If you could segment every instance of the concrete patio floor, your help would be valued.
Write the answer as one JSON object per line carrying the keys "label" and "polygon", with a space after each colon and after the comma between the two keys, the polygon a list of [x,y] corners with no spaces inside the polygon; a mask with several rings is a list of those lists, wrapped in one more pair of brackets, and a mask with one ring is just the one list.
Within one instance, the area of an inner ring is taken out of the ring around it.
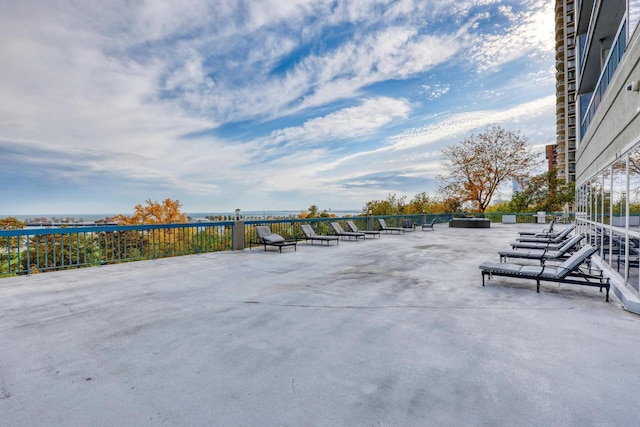
{"label": "concrete patio floor", "polygon": [[498,261],[497,250],[506,249],[519,230],[543,227],[493,224],[491,229],[451,229],[439,223],[434,231],[382,236],[380,240],[348,241],[330,247],[300,243],[297,251],[265,252],[261,249],[199,255],[74,270],[0,280],[0,426],[112,426],[179,425],[268,426],[591,425],[640,426],[640,316],[622,310],[613,293],[609,304],[596,288],[543,283],[538,295],[533,282],[495,277],[483,289],[478,265],[485,260]]}

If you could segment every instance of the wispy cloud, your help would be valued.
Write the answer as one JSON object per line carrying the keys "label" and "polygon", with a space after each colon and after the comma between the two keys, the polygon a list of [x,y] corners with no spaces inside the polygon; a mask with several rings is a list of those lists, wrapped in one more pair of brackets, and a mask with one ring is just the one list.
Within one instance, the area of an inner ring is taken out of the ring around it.
{"label": "wispy cloud", "polygon": [[272,136],[274,142],[288,141],[295,145],[307,142],[319,143],[338,140],[351,140],[370,135],[384,126],[399,119],[406,118],[412,109],[407,101],[385,97],[381,97],[373,99],[367,99],[360,105],[339,110],[322,117],[318,117],[308,120],[301,126],[285,128],[274,132]]}
{"label": "wispy cloud", "polygon": [[475,111],[452,115],[436,123],[421,127],[408,130],[390,139],[390,148],[395,150],[404,149],[431,144],[435,142],[465,135],[474,130],[492,124],[514,123],[526,119],[530,119],[542,114],[548,113],[555,108],[555,96],[547,96],[511,108],[499,110],[487,110]]}

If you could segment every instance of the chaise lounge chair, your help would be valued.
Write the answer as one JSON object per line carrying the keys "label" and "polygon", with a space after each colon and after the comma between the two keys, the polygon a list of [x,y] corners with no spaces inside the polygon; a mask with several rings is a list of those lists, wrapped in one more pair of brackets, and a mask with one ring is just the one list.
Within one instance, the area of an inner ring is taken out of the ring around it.
{"label": "chaise lounge chair", "polygon": [[555,260],[568,257],[576,246],[584,239],[584,235],[578,234],[569,239],[561,246],[557,250],[541,249],[532,249],[499,251],[500,262],[506,262],[508,258],[519,258],[540,260],[542,263],[545,260]]}
{"label": "chaise lounge chair", "polygon": [[356,241],[360,238],[366,239],[366,237],[365,233],[361,232],[348,232],[343,229],[338,222],[331,222],[330,225],[333,230],[334,234],[342,238],[348,237],[350,239],[354,237]]}
{"label": "chaise lounge chair", "polygon": [[510,244],[513,249],[535,249],[558,250],[564,245],[565,241],[558,243],[529,242],[513,242]]}
{"label": "chaise lounge chair", "polygon": [[300,227],[306,241],[310,240],[312,245],[314,241],[326,242],[328,246],[332,242],[336,242],[336,244],[339,244],[340,236],[329,236],[317,235],[313,229],[310,224],[301,224]]}
{"label": "chaise lounge chair", "polygon": [[422,224],[422,231],[429,229],[433,231],[434,231],[434,226],[436,222],[436,219],[434,219],[429,223]]}
{"label": "chaise lounge chair", "polygon": [[373,238],[380,237],[380,231],[376,231],[360,230],[358,228],[354,222],[350,220],[346,220],[346,226],[349,230],[351,232],[359,233],[357,232],[364,233],[366,237],[367,236],[372,236]]}
{"label": "chaise lounge chair", "polygon": [[561,264],[555,267],[543,265],[539,266],[525,265],[505,263],[487,262],[480,265],[479,267],[482,271],[482,283],[485,287],[485,276],[489,276],[489,280],[494,276],[512,277],[513,278],[535,280],[537,285],[536,289],[539,294],[540,284],[541,281],[555,282],[561,284],[570,284],[599,287],[601,292],[603,287],[606,289],[606,301],[609,301],[609,292],[610,284],[609,279],[601,275],[592,274],[581,270],[580,266],[597,251],[590,245],[586,245]]}
{"label": "chaise lounge chair", "polygon": [[536,236],[539,234],[544,235],[540,237],[545,237],[544,234],[545,235],[558,234],[553,232],[553,229],[556,221],[555,217],[550,223],[548,229],[544,229],[540,232],[536,231],[523,231],[519,232],[520,237],[521,236]]}
{"label": "chaise lounge chair", "polygon": [[522,237],[515,239],[519,242],[547,243],[560,243],[567,239],[568,235],[575,229],[574,225],[566,228],[559,233],[555,236],[551,237]]}
{"label": "chaise lounge chair", "polygon": [[294,250],[297,251],[297,241],[287,241],[281,236],[277,234],[271,232],[270,227],[266,226],[256,226],[255,229],[256,231],[257,241],[250,241],[249,244],[251,250],[252,245],[264,245],[265,252],[267,250],[267,246],[274,246],[279,248],[280,252],[282,252],[283,247],[294,247]]}
{"label": "chaise lounge chair", "polygon": [[381,218],[377,218],[380,227],[380,231],[384,231],[386,233],[390,232],[392,233],[396,232],[399,234],[404,234],[405,230],[403,228],[393,227],[387,227],[385,220]]}
{"label": "chaise lounge chair", "polygon": [[403,219],[402,222],[402,228],[406,231],[414,231],[416,230],[416,226],[411,219]]}

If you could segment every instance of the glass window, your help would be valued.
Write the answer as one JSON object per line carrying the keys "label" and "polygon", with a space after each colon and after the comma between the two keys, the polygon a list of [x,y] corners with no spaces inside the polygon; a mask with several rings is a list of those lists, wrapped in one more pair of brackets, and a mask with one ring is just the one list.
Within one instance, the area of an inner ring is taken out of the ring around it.
{"label": "glass window", "polygon": [[626,227],[626,219],[627,215],[626,208],[626,159],[623,158],[614,164],[612,170],[612,191],[611,195],[612,209],[611,225],[618,227]]}
{"label": "glass window", "polygon": [[602,236],[601,255],[602,259],[606,259],[610,261],[610,255],[612,247],[612,239],[610,227],[608,227],[611,223],[611,205],[612,197],[611,199],[612,175],[610,169],[608,168],[603,171],[602,178],[603,178],[602,193],[602,222],[603,226],[601,230]]}
{"label": "glass window", "polygon": [[625,275],[627,279],[627,285],[639,295],[640,283],[639,265],[640,247],[640,147],[637,147],[629,153],[628,162],[628,186],[629,218],[628,222],[629,226],[629,247]]}
{"label": "glass window", "polygon": [[611,224],[614,228],[612,229],[610,251],[611,251],[610,264],[618,273],[624,276],[621,272],[621,268],[624,264],[625,256],[627,252],[627,237],[626,233],[627,221],[627,204],[626,200],[627,196],[627,188],[626,157],[620,159],[613,165],[612,170],[611,211]]}

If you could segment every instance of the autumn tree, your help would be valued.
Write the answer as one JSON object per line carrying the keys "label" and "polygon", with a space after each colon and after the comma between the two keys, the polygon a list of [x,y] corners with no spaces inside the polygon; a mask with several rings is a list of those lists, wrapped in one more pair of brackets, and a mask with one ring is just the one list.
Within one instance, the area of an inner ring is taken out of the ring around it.
{"label": "autumn tree", "polygon": [[493,196],[498,188],[503,182],[514,179],[521,183],[524,178],[528,176],[535,163],[536,155],[532,153],[527,144],[527,139],[518,132],[506,130],[497,125],[486,127],[484,132],[465,139],[459,144],[444,148],[441,154],[444,167],[447,173],[437,177],[441,184],[440,191],[447,197],[475,203],[479,212],[484,212],[489,205]]}
{"label": "autumn tree", "polygon": [[[8,217],[0,219],[0,230],[10,230],[23,229],[26,224],[14,217]],[[11,242],[9,242],[9,238],[5,237],[0,237],[0,247],[5,248],[10,244],[11,248],[17,246],[18,238],[11,238]]]}
{"label": "autumn tree", "polygon": [[431,204],[430,202],[429,209],[425,212],[435,214],[440,214],[453,213],[458,212],[462,210],[462,203],[459,198],[453,197],[446,197],[448,198],[434,199]]}
{"label": "autumn tree", "polygon": [[370,210],[373,215],[391,215],[404,214],[406,207],[405,201],[407,197],[403,196],[399,197],[395,193],[388,195],[387,199],[383,200],[375,200],[367,202],[362,211],[366,215]]}
{"label": "autumn tree", "polygon": [[0,219],[0,230],[8,230],[21,229],[25,227],[25,222],[21,221],[14,217],[8,217]]}
{"label": "autumn tree", "polygon": [[408,214],[420,214],[424,212],[430,212],[433,201],[431,199],[424,191],[415,195],[410,202],[406,206],[404,211]]}
{"label": "autumn tree", "polygon": [[182,206],[178,200],[174,200],[167,198],[161,204],[150,199],[146,200],[146,207],[140,204],[136,205],[132,216],[117,215],[112,219],[121,224],[133,225],[138,224],[160,224],[183,223],[187,222],[186,215],[180,211]]}

